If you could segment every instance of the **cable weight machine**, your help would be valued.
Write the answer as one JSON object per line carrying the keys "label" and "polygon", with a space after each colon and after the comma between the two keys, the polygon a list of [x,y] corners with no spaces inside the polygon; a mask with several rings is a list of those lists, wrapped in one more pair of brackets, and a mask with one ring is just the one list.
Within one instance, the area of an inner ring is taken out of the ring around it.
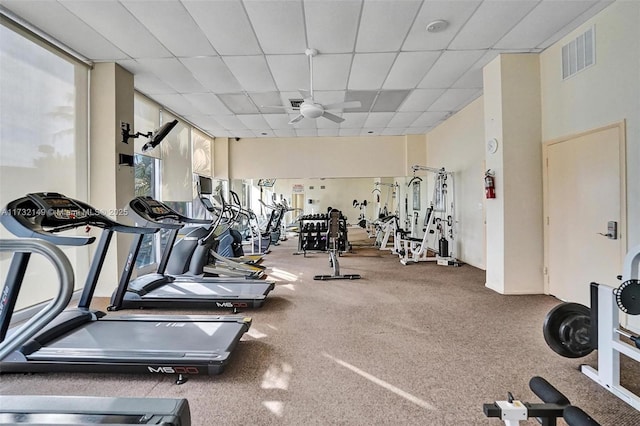
{"label": "cable weight machine", "polygon": [[[411,167],[415,176],[416,171],[426,171],[432,174],[433,185],[432,198],[426,212],[423,227],[424,234],[421,238],[410,234],[405,230],[398,230],[395,240],[395,252],[400,256],[400,262],[404,265],[413,262],[436,261],[438,265],[451,266],[460,266],[460,262],[456,258],[456,247],[454,174],[445,170],[445,168],[434,168],[425,166],[415,165]],[[434,252],[436,256],[429,256]]]}

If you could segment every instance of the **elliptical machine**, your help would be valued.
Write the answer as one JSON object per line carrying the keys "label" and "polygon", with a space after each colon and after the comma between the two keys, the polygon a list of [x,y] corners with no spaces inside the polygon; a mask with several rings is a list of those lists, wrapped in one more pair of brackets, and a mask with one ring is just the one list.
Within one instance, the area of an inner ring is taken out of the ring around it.
{"label": "elliptical machine", "polygon": [[333,275],[315,275],[313,280],[324,280],[345,279],[352,280],[361,278],[360,274],[352,274],[340,275],[339,255],[341,234],[340,223],[341,212],[336,209],[332,209],[329,214],[329,219],[328,228],[326,236],[327,244],[327,251],[329,252],[330,260],[330,265],[333,269]]}

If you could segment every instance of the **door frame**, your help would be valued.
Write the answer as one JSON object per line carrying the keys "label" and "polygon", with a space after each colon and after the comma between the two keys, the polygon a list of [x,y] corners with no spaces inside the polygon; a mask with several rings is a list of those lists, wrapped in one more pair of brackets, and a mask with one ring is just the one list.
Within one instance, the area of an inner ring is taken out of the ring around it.
{"label": "door frame", "polygon": [[[548,217],[549,213],[549,197],[548,164],[549,148],[553,145],[569,141],[574,139],[614,128],[618,128],[618,139],[620,158],[619,170],[620,174],[620,222],[618,231],[620,240],[620,258],[624,260],[627,250],[627,204],[626,181],[626,122],[623,120],[608,125],[581,132],[570,134],[543,142],[542,148],[543,186],[543,230],[544,252],[543,256],[544,274],[544,294],[550,294],[549,288],[550,284],[549,279],[549,241],[551,237],[549,233]],[[619,270],[622,271],[622,263]]]}

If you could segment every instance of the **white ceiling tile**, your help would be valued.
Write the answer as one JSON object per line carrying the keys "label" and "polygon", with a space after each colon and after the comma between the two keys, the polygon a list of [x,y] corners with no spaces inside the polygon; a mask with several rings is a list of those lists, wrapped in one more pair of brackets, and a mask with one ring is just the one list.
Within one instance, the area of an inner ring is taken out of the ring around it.
{"label": "white ceiling tile", "polygon": [[227,130],[233,131],[242,130],[246,130],[247,126],[239,120],[236,116],[232,115],[216,115],[215,120],[222,126]]}
{"label": "white ceiling tile", "polygon": [[216,138],[231,137],[232,135],[230,131],[222,130],[223,131],[217,130],[215,132],[211,132],[215,139]]}
{"label": "white ceiling tile", "polygon": [[371,112],[391,112],[395,113],[399,107],[405,100],[411,91],[409,90],[383,90],[379,92],[374,104],[371,109]]}
{"label": "white ceiling tile", "polygon": [[384,127],[367,127],[360,130],[360,136],[377,136],[381,135],[384,130]]}
{"label": "white ceiling tile", "polygon": [[306,39],[304,29],[304,20],[301,2],[288,0],[273,0],[269,1],[257,0],[245,0],[243,3],[264,53],[269,54],[304,53],[306,47]]}
{"label": "white ceiling tile", "polygon": [[348,88],[354,90],[360,90],[381,88],[394,61],[397,55],[393,52],[387,53],[369,53],[355,54],[349,78]]}
{"label": "white ceiling tile", "polygon": [[402,128],[410,126],[422,113],[417,111],[415,112],[400,112],[396,113],[390,121],[387,126],[393,128]]}
{"label": "white ceiling tile", "polygon": [[297,55],[267,55],[266,58],[277,86],[280,91],[295,91],[299,89],[309,90],[309,62],[307,56],[302,53]]}
{"label": "white ceiling tile", "polygon": [[314,90],[346,90],[350,67],[353,55],[349,54],[331,54],[329,55],[319,55],[313,58],[313,73],[314,71],[313,80]]}
{"label": "white ceiling tile", "polygon": [[156,94],[151,96],[154,101],[163,106],[177,113],[179,110],[181,115],[185,115],[192,114],[196,115],[202,113],[196,109],[193,104],[182,95],[180,94]]}
{"label": "white ceiling tile", "polygon": [[264,56],[224,56],[224,61],[238,81],[239,81],[244,90],[257,92],[264,91],[275,91],[276,87]]}
{"label": "white ceiling tile", "polygon": [[417,84],[421,81],[440,55],[440,52],[401,52],[398,56],[388,76],[383,85],[383,89],[410,89],[415,88]]}
{"label": "white ceiling tile", "polygon": [[283,128],[279,129],[274,129],[274,132],[277,137],[295,137],[296,135],[295,130],[292,128]]}
{"label": "white ceiling tile", "polygon": [[314,137],[318,136],[318,134],[317,129],[296,128],[295,130],[296,136],[301,137]]}
{"label": "white ceiling tile", "polygon": [[193,76],[180,61],[175,58],[141,58],[136,61],[149,72],[153,73],[177,91],[181,93],[188,93],[205,92],[205,89]]}
{"label": "white ceiling tile", "polygon": [[134,85],[135,89],[147,95],[160,94],[175,94],[176,91],[154,75],[147,73],[140,74],[134,74]]}
{"label": "white ceiling tile", "polygon": [[419,84],[418,88],[448,88],[473,66],[474,63],[484,55],[485,51],[479,50],[471,50],[467,51],[444,51]]}
{"label": "white ceiling tile", "polygon": [[353,52],[360,14],[362,0],[327,1],[323,0],[304,0],[304,7],[308,44],[322,53],[344,53]]}
{"label": "white ceiling tile", "polygon": [[542,1],[513,29],[502,38],[495,46],[498,48],[523,48],[540,45],[546,40],[564,27],[595,4],[596,0],[584,1],[578,1],[574,0],[569,2],[564,1]]}
{"label": "white ceiling tile", "polygon": [[355,136],[359,136],[361,131],[361,128],[342,128],[342,126],[339,130],[339,136],[344,137]]}
{"label": "white ceiling tile", "polygon": [[423,113],[414,121],[410,127],[425,127],[432,126],[436,123],[438,123],[448,117],[450,113],[443,111],[432,112],[428,111]]}
{"label": "white ceiling tile", "polygon": [[231,114],[231,112],[221,101],[215,94],[211,93],[188,93],[183,96],[204,114],[217,115],[224,115]]}
{"label": "white ceiling tile", "polygon": [[445,89],[414,89],[397,111],[424,111],[439,97],[444,93]]}
{"label": "white ceiling tile", "polygon": [[223,62],[220,57],[196,57],[192,58],[185,58],[179,59],[183,64],[204,87],[217,93],[229,93],[242,91],[242,87],[235,77]]}
{"label": "white ceiling tile", "polygon": [[335,137],[339,136],[339,128],[320,128],[317,130],[318,136],[325,137]]}
{"label": "white ceiling tile", "polygon": [[386,52],[398,50],[401,46],[416,15],[422,0],[406,0],[402,1],[384,0],[364,1],[359,30],[357,37],[356,52],[360,53],[371,52]]}
{"label": "white ceiling tile", "polygon": [[[423,4],[421,9],[402,47],[402,51],[437,50],[442,50],[446,48],[457,33],[475,10],[480,4],[482,0],[473,0],[469,1],[463,0],[454,1],[432,0],[427,0]],[[444,20],[448,22],[448,27],[442,32],[431,33],[426,30],[427,25],[436,20]]]}
{"label": "white ceiling tile", "polygon": [[245,115],[238,115],[238,119],[245,124],[247,128],[251,129],[255,131],[258,129],[266,129],[270,128],[269,124],[265,120],[262,115],[258,114],[249,114]]}
{"label": "white ceiling tile", "polygon": [[37,1],[9,0],[2,2],[2,6],[13,12],[43,31],[58,40],[73,48],[79,53],[94,61],[125,59],[129,56],[113,44],[89,25],[80,19],[59,3],[48,0]]}
{"label": "white ceiling tile", "polygon": [[156,0],[122,0],[121,3],[174,55],[179,57],[212,55],[217,54],[206,37],[182,4],[176,1]]}
{"label": "white ceiling tile", "polygon": [[239,93],[235,94],[219,94],[218,97],[227,107],[232,112],[236,114],[253,114],[259,112],[257,107],[249,97],[249,96],[244,93]]}
{"label": "white ceiling tile", "polygon": [[261,138],[272,137],[276,136],[273,130],[269,128],[265,129],[260,129],[254,130],[254,132],[256,135],[256,136]]}
{"label": "white ceiling tile", "polygon": [[449,89],[429,107],[428,111],[456,111],[481,94],[481,90],[473,89]]}
{"label": "white ceiling tile", "polygon": [[369,114],[362,112],[344,112],[341,117],[346,120],[340,124],[340,128],[354,128],[358,129],[363,127],[366,121]]}
{"label": "white ceiling tile", "polygon": [[530,11],[535,7],[538,2],[537,0],[520,0],[516,1],[484,1],[456,36],[449,46],[449,49],[477,49],[490,48],[512,28]]}
{"label": "white ceiling tile", "polygon": [[381,133],[381,135],[392,136],[396,136],[403,135],[406,129],[407,128],[401,127],[403,128],[386,127]]}
{"label": "white ceiling tile", "polygon": [[288,124],[291,118],[288,114],[265,114],[264,117],[268,124],[271,129],[281,129],[286,128],[291,125]]}
{"label": "white ceiling tile", "polygon": [[217,52],[222,55],[253,55],[262,53],[244,8],[240,1],[216,1],[182,0],[182,2],[209,40]]}
{"label": "white ceiling tile", "polygon": [[371,112],[368,116],[363,126],[365,128],[382,128],[386,127],[389,122],[393,117],[396,113],[388,112]]}
{"label": "white ceiling tile", "polygon": [[314,100],[319,103],[325,105],[344,102],[346,93],[345,91],[321,91],[323,90],[315,91],[314,89]]}
{"label": "white ceiling tile", "polygon": [[278,92],[262,92],[260,93],[248,93],[249,97],[253,100],[253,103],[257,106],[259,111],[264,114],[276,114],[287,111],[283,109],[270,108],[272,107],[281,105],[280,97]]}
{"label": "white ceiling tile", "polygon": [[170,53],[121,3],[112,1],[93,1],[89,2],[80,0],[59,0],[63,5],[90,26],[110,40],[113,44],[133,58],[156,58],[171,57]]}

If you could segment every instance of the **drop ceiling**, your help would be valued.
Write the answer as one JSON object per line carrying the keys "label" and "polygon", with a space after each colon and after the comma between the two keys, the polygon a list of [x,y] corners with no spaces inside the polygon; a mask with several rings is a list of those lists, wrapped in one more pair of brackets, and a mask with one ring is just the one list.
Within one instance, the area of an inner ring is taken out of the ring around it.
{"label": "drop ceiling", "polygon": [[[424,134],[482,94],[482,67],[502,52],[540,52],[610,4],[613,0],[223,0],[0,0],[0,5],[7,14],[20,19],[94,62],[116,62],[134,74],[134,88],[215,137],[265,137],[390,135]],[[291,105],[289,100],[302,98],[297,89],[309,89],[309,62],[304,53],[307,47],[319,50],[313,61],[315,101],[326,104],[360,100],[362,107],[333,112],[346,120],[340,124],[321,118],[287,124],[298,112],[267,107],[275,105]],[[446,20],[448,25],[442,32],[427,32],[426,25],[435,20]]]}

